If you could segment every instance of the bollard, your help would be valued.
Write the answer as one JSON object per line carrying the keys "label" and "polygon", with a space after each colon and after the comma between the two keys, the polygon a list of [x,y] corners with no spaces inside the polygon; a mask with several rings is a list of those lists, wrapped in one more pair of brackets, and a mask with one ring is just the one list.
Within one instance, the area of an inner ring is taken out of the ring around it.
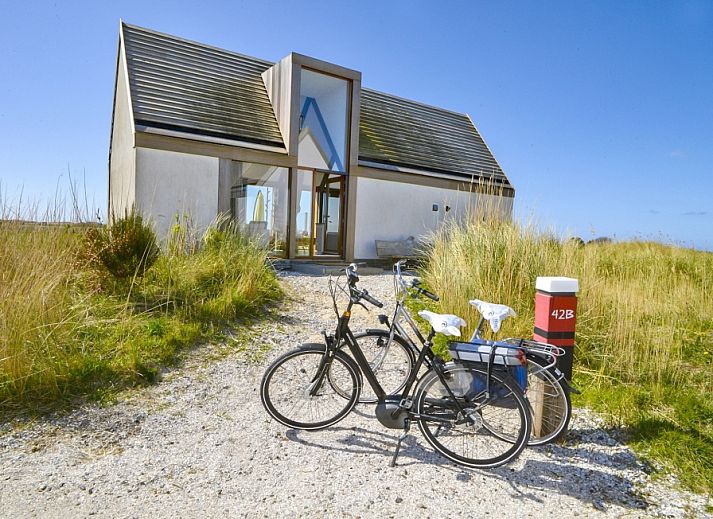
{"label": "bollard", "polygon": [[576,294],[579,290],[578,279],[564,277],[538,277],[536,282],[534,340],[551,344],[561,347],[565,350],[565,354],[558,358],[558,367],[567,380],[571,380],[572,376],[574,342],[575,336],[577,300]]}

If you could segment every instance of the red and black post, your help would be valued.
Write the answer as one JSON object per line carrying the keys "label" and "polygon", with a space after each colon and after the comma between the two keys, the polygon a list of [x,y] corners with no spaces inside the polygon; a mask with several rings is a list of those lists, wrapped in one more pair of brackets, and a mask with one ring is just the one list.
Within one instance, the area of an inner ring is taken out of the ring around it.
{"label": "red and black post", "polygon": [[567,380],[571,380],[572,376],[573,359],[576,322],[577,300],[576,295],[579,289],[578,279],[563,277],[538,277],[536,282],[534,340],[547,343],[561,347],[565,350],[565,354],[558,358],[558,367],[563,373]]}

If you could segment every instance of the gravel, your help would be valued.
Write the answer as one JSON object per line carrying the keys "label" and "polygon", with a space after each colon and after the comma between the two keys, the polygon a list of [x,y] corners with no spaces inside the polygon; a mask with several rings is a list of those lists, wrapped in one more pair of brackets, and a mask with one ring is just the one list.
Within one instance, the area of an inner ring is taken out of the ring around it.
{"label": "gravel", "polygon": [[[602,428],[602,420],[587,410],[576,410],[566,444],[527,449],[515,463],[489,471],[462,469],[434,453],[415,427],[404,443],[396,468],[388,466],[399,432],[383,428],[373,416],[373,406],[361,406],[335,427],[312,433],[289,430],[270,419],[260,404],[258,386],[266,365],[279,354],[305,341],[320,341],[320,330],[334,327],[334,316],[324,278],[289,273],[281,275],[291,298],[271,321],[257,325],[239,335],[227,355],[225,345],[207,345],[191,352],[182,367],[167,372],[157,386],[124,392],[116,404],[105,407],[86,405],[69,414],[26,424],[0,423],[0,517],[180,517],[203,516],[260,517],[288,516],[369,517],[652,517],[710,517],[711,498],[679,490],[673,478],[651,479],[646,465]],[[391,275],[364,276],[360,285],[382,301],[393,300]],[[377,324],[376,312],[354,311],[354,330]]]}

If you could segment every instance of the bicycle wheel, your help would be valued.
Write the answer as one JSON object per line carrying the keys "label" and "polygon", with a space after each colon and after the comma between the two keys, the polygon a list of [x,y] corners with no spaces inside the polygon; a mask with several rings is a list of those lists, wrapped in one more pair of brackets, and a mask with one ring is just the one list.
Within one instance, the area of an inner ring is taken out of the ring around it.
{"label": "bicycle wheel", "polygon": [[532,408],[533,420],[532,432],[528,445],[532,446],[543,445],[561,438],[566,433],[571,416],[571,401],[569,393],[561,384],[560,377],[554,372],[554,368],[544,369],[547,364],[541,357],[534,355],[528,355],[528,379],[526,396]]}
{"label": "bicycle wheel", "polygon": [[[405,385],[415,360],[414,354],[407,341],[398,335],[394,335],[393,340],[389,343],[389,330],[370,330],[354,335],[357,343],[370,365],[383,389],[387,395],[398,394]],[[358,403],[377,403],[377,397],[369,384],[364,384],[360,398]],[[333,380],[330,373],[330,382],[338,393],[346,398],[350,391],[341,389],[339,381]],[[341,347],[343,352],[348,352],[348,348],[343,343]]]}
{"label": "bicycle wheel", "polygon": [[[261,383],[261,400],[267,412],[276,420],[284,425],[297,429],[310,430],[322,429],[336,423],[348,415],[358,401],[361,388],[361,374],[353,360],[342,352],[336,351],[329,368],[330,379],[338,381],[340,389],[346,396],[336,392],[324,373],[319,373],[325,353],[325,345],[309,344],[288,352],[277,359],[267,368]],[[315,394],[314,387],[317,383],[318,388]]]}
{"label": "bicycle wheel", "polygon": [[[492,468],[506,463],[517,457],[527,444],[531,427],[531,415],[521,389],[515,382],[497,372],[491,375],[490,396],[485,396],[486,371],[460,364],[445,365],[443,376],[449,388],[462,408],[461,412],[436,372],[432,370],[426,373],[419,383],[416,394],[415,405],[420,430],[435,450],[456,463],[473,468]],[[503,439],[510,436],[512,440]]]}

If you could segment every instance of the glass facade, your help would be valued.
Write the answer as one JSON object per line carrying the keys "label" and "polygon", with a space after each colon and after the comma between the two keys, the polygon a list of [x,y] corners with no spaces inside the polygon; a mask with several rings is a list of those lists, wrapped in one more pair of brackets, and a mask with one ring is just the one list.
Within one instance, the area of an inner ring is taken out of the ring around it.
{"label": "glass facade", "polygon": [[287,257],[287,229],[289,209],[289,172],[287,168],[257,164],[236,162],[233,166],[233,172],[230,202],[232,217],[242,230],[257,237],[269,250],[271,255],[281,257]]}
{"label": "glass facade", "polygon": [[300,166],[333,171],[346,172],[347,164],[347,140],[349,124],[349,81],[302,68],[300,88],[299,137],[298,158]]}
{"label": "glass facade", "polygon": [[296,216],[294,222],[295,226],[296,256],[311,256],[312,230],[313,222],[312,217],[313,201],[312,197],[313,179],[313,172],[310,170],[297,170],[297,201]]}
{"label": "glass facade", "polygon": [[345,175],[301,169],[297,171],[297,210],[295,219],[293,223],[296,230],[296,256],[342,255],[343,220],[342,216],[344,209]]}

